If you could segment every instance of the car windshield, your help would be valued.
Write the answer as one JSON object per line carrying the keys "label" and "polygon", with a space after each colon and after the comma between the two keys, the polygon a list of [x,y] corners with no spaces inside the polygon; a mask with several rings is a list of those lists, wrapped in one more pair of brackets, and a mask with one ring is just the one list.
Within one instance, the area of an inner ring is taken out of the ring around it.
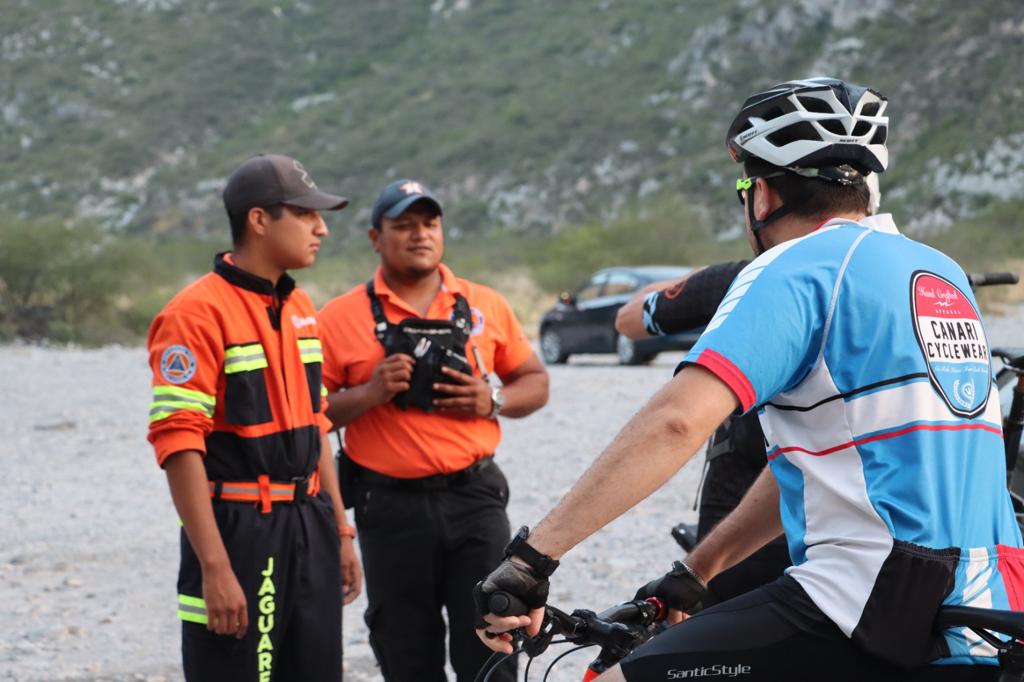
{"label": "car windshield", "polygon": [[690,267],[672,266],[644,266],[636,268],[633,272],[646,283],[665,280],[677,279],[687,274],[694,269]]}

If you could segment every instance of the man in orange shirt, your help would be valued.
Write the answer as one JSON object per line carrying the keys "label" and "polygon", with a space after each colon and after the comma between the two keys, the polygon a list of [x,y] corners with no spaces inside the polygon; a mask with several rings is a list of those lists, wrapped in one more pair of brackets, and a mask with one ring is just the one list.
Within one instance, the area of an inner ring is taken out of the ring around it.
{"label": "man in orange shirt", "polygon": [[336,682],[341,679],[341,604],[357,597],[360,582],[359,567],[333,468],[321,375],[322,354],[314,307],[286,270],[311,266],[327,227],[318,211],[343,209],[348,200],[320,192],[299,161],[279,155],[260,155],[247,160],[229,178],[223,196],[231,224],[233,251],[216,256],[214,270],[176,295],[153,321],[148,341],[153,378],[149,436],[183,525],[178,586],[178,615],[182,622],[183,671],[188,681]]}
{"label": "man in orange shirt", "polygon": [[[373,207],[369,237],[381,263],[372,280],[329,302],[319,314],[324,344],[324,383],[329,392],[327,413],[336,427],[345,427],[345,451],[356,469],[354,506],[367,583],[369,639],[387,682],[445,680],[443,606],[448,614],[451,661],[460,682],[471,682],[490,654],[473,633],[476,616],[471,589],[501,557],[510,534],[507,516],[508,484],[492,457],[501,436],[497,416],[523,417],[545,405],[548,395],[548,376],[506,301],[495,290],[455,277],[443,263],[442,205],[419,182],[400,180],[387,186]],[[504,664],[490,679],[514,679],[514,670]]]}

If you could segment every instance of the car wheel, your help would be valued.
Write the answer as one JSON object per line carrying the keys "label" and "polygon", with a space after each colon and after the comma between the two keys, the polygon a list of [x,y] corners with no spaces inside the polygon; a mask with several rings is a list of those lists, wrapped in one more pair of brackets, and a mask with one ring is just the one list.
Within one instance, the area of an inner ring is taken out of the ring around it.
{"label": "car wheel", "polygon": [[562,340],[558,333],[552,330],[544,330],[541,336],[541,354],[546,364],[564,364],[568,358],[568,354],[564,352]]}
{"label": "car wheel", "polygon": [[637,365],[649,363],[653,356],[638,354],[635,342],[627,337],[619,334],[616,341],[616,351],[620,365]]}

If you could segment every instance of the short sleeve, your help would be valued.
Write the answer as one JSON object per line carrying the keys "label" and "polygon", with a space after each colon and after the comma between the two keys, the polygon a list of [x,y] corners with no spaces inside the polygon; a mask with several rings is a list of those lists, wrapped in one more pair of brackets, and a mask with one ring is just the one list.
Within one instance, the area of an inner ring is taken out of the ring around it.
{"label": "short sleeve", "polygon": [[220,329],[214,322],[200,315],[176,309],[162,311],[153,321],[148,336],[149,361],[152,372],[152,400],[150,404],[148,440],[153,444],[158,464],[162,466],[169,455],[186,450],[195,450],[205,454],[205,437],[213,430],[213,418],[216,407],[219,379],[223,362],[223,341]]}
{"label": "short sleeve", "polygon": [[496,346],[494,354],[494,371],[502,377],[514,371],[534,353],[533,348],[523,328],[505,299],[499,295],[495,293],[495,313],[500,321],[502,333]]}
{"label": "short sleeve", "polygon": [[334,313],[334,306],[330,303],[318,312],[318,321],[323,351],[322,380],[324,386],[328,392],[335,392],[347,386],[347,372],[345,366],[340,357],[343,341],[340,327]]}
{"label": "short sleeve", "polygon": [[737,261],[716,264],[698,270],[677,284],[664,290],[650,293],[645,297],[643,308],[643,320],[646,331],[652,335],[674,334],[698,328],[708,324],[735,278],[750,261]]}
{"label": "short sleeve", "polygon": [[789,251],[773,258],[770,251],[746,267],[734,281],[698,342],[684,360],[684,364],[696,364],[708,369],[732,389],[744,413],[798,384],[813,367],[821,347],[834,278],[829,267],[800,262],[799,254]]}

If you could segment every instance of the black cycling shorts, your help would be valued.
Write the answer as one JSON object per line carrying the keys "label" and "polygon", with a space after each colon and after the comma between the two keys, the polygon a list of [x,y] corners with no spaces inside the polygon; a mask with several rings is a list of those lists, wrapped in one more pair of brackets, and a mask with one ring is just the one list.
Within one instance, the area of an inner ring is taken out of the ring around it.
{"label": "black cycling shorts", "polygon": [[785,681],[873,682],[920,681],[995,681],[1000,672],[995,666],[930,666],[912,671],[896,668],[865,653],[819,610],[796,581],[788,576],[783,577],[751,592],[708,609],[669,629],[638,649],[621,663],[622,671],[628,682],[675,680],[718,680],[734,682]]}

